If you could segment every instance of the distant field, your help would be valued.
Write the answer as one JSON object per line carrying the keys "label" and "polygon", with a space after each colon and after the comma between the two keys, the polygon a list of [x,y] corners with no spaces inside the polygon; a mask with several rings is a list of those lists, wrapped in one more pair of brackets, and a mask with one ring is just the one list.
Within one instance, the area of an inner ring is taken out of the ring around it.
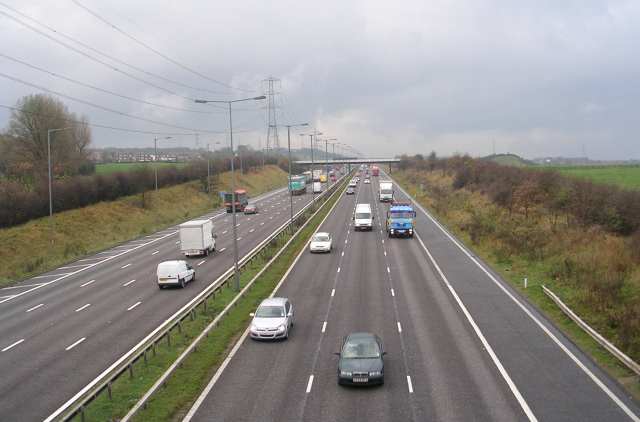
{"label": "distant field", "polygon": [[640,189],[640,166],[554,166],[544,168],[558,171],[563,174],[574,177],[588,179],[594,182],[617,185],[624,188],[631,189]]}
{"label": "distant field", "polygon": [[177,167],[184,167],[187,163],[169,163],[160,162],[156,163],[116,163],[96,164],[96,174],[108,174],[116,172],[128,172],[140,168],[147,166],[151,167],[156,165],[158,168]]}

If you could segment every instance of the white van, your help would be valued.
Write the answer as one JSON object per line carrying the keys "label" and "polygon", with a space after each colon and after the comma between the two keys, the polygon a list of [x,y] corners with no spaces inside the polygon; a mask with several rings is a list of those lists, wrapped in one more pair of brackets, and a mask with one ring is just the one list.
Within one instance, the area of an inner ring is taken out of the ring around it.
{"label": "white van", "polygon": [[174,260],[172,261],[165,261],[158,264],[157,271],[157,281],[158,285],[161,289],[165,286],[179,286],[184,288],[187,282],[195,281],[195,269],[184,260]]}
{"label": "white van", "polygon": [[323,189],[322,187],[322,183],[320,182],[313,182],[313,193],[322,193]]}
{"label": "white van", "polygon": [[373,226],[373,220],[374,216],[372,212],[371,205],[361,203],[356,205],[353,218],[354,222],[354,230],[372,230]]}
{"label": "white van", "polygon": [[390,181],[379,181],[379,198],[380,202],[392,202],[394,196],[393,183]]}

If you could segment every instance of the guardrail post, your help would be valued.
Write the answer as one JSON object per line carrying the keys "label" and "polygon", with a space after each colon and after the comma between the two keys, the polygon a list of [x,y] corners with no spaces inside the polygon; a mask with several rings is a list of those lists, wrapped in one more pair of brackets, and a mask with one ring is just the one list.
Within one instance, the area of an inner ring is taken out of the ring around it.
{"label": "guardrail post", "polygon": [[193,309],[190,313],[190,317],[191,321],[194,321],[195,317],[195,307],[194,310]]}
{"label": "guardrail post", "polygon": [[203,309],[206,314],[207,311],[207,306],[208,298],[205,298],[204,302],[203,303]]}
{"label": "guardrail post", "polygon": [[85,410],[84,412],[85,407],[83,406],[81,406],[80,409],[80,414],[81,422],[85,422]]}
{"label": "guardrail post", "polygon": [[178,325],[177,323],[179,333],[182,334],[182,325],[181,321],[178,321]]}
{"label": "guardrail post", "polygon": [[110,382],[107,383],[107,388],[108,396],[109,400],[112,400],[112,383]]}
{"label": "guardrail post", "polygon": [[171,347],[171,333],[169,330],[166,335],[167,337],[167,343],[168,347]]}
{"label": "guardrail post", "polygon": [[129,363],[128,367],[130,378],[133,378],[134,374],[133,373],[133,367],[132,363]]}
{"label": "guardrail post", "polygon": [[145,365],[147,365],[148,361],[147,356],[147,349],[145,349],[143,353],[143,357]]}
{"label": "guardrail post", "polygon": [[156,342],[154,342],[152,347],[153,353],[154,358],[156,355]]}

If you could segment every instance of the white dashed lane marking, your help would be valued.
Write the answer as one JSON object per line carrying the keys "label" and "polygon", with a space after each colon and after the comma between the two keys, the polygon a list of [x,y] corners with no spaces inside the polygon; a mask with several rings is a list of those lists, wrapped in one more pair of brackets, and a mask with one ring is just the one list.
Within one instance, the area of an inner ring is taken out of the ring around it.
{"label": "white dashed lane marking", "polygon": [[90,306],[92,305],[88,303],[75,310],[75,312],[79,312],[89,307]]}
{"label": "white dashed lane marking", "polygon": [[203,260],[201,261],[195,265],[200,266],[206,262],[206,260]]}
{"label": "white dashed lane marking", "polygon": [[332,289],[331,294],[332,298],[335,294],[335,289],[336,288]]}
{"label": "white dashed lane marking", "polygon": [[408,374],[407,377],[407,382],[409,393],[413,393],[413,388],[411,378]]}
{"label": "white dashed lane marking", "polygon": [[69,346],[64,349],[67,351],[69,351],[81,343],[86,340],[86,337],[83,337],[75,342]]}
{"label": "white dashed lane marking", "polygon": [[322,327],[321,332],[324,333],[326,329],[327,323],[328,322],[324,321]]}
{"label": "white dashed lane marking", "polygon": [[151,255],[155,255],[155,254],[159,253],[159,250],[154,251]]}
{"label": "white dashed lane marking", "polygon": [[123,284],[122,286],[125,287],[135,282],[137,280],[133,279]]}
{"label": "white dashed lane marking", "polygon": [[21,339],[17,341],[2,349],[2,350],[0,351],[5,352],[18,345],[23,342],[24,342],[24,339]]}
{"label": "white dashed lane marking", "polygon": [[391,290],[391,294],[394,298],[395,297],[395,293],[393,287]]}
{"label": "white dashed lane marking", "polygon": [[97,280],[93,279],[89,281],[84,283],[85,284],[81,284],[80,287],[84,287],[93,283]]}
{"label": "white dashed lane marking", "polygon": [[121,267],[121,269],[124,269],[132,265],[130,264],[132,263],[129,263]]}
{"label": "white dashed lane marking", "polygon": [[128,308],[127,307],[127,311],[131,311],[132,310],[136,307],[141,304],[141,301],[139,301],[137,302]]}
{"label": "white dashed lane marking", "polygon": [[314,378],[314,375],[310,375],[306,389],[306,393],[310,393],[311,391],[312,386]]}
{"label": "white dashed lane marking", "polygon": [[33,311],[45,305],[42,303],[40,304],[39,304],[33,307],[26,310],[27,311],[24,311],[28,313]]}

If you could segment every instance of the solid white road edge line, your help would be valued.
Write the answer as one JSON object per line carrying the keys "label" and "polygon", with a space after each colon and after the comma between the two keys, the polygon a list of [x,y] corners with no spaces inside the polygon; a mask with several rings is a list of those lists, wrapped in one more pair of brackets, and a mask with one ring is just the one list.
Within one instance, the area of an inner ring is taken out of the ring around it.
{"label": "solid white road edge line", "polygon": [[86,337],[83,337],[72,344],[65,348],[66,351],[69,351],[75,347],[79,344],[86,340]]}
{"label": "solid white road edge line", "polygon": [[424,251],[425,251],[429,259],[452,295],[473,329],[476,335],[480,340],[490,357],[521,407],[528,419],[533,422],[538,420],[535,416],[517,387],[488,342],[482,333],[480,329],[453,287],[448,280],[424,243],[418,234],[414,233]]}
{"label": "solid white road edge line", "polygon": [[28,313],[41,307],[44,306],[44,303],[40,303],[42,304],[39,304],[33,307],[26,310],[27,311],[24,311]]}
{"label": "solid white road edge line", "polygon": [[475,258],[454,238],[447,232],[441,224],[437,221],[417,202],[401,187],[396,182],[396,185],[404,194],[408,198],[453,242],[459,249],[487,275],[492,282],[496,285],[530,317],[558,346],[562,350],[566,353],[575,364],[586,373],[589,378],[622,409],[624,413],[636,422],[640,422],[640,418],[631,411],[625,403],[624,403],[588,368],[535,316],[512,294]]}
{"label": "solid white road edge line", "polygon": [[407,377],[407,382],[409,393],[413,393],[413,388],[411,378],[408,374]]}
{"label": "solid white road edge line", "polygon": [[324,321],[322,327],[321,332],[324,333],[326,329],[327,323],[327,321]]}
{"label": "solid white road edge line", "polygon": [[306,391],[307,394],[311,392],[311,390],[314,378],[314,375],[310,375],[309,379],[307,384]]}
{"label": "solid white road edge line", "polygon": [[399,321],[397,321],[397,326],[399,334],[400,333],[402,333],[402,329],[401,325]]}
{"label": "solid white road edge line", "polygon": [[1,352],[5,352],[18,345],[23,342],[24,342],[24,339],[21,339],[2,349]]}

